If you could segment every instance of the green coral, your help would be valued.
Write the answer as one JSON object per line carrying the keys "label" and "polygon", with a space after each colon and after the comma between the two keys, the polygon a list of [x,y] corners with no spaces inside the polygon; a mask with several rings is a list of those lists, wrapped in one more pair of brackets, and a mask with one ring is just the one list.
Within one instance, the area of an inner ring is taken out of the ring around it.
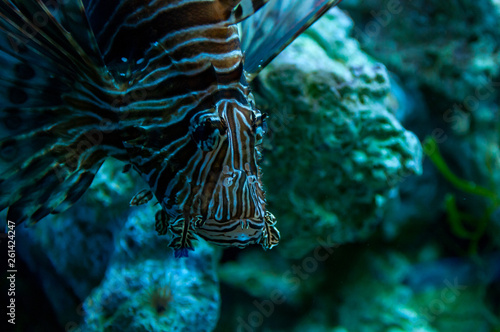
{"label": "green coral", "polygon": [[364,254],[356,260],[356,266],[350,274],[348,284],[344,286],[341,292],[342,301],[339,307],[339,323],[349,331],[369,332],[375,331],[407,332],[411,331],[428,332],[436,332],[431,323],[422,313],[419,306],[414,305],[413,301],[415,294],[413,290],[403,282],[412,269],[412,261],[402,253],[388,251],[383,253],[371,252]]}
{"label": "green coral", "polygon": [[330,12],[281,54],[261,74],[255,88],[257,103],[264,111],[270,113],[268,138],[265,142],[263,172],[264,182],[267,186],[268,208],[276,215],[282,239],[278,249],[288,256],[301,257],[314,247],[318,236],[326,234],[332,235],[337,243],[352,242],[369,236],[379,221],[391,190],[395,189],[407,176],[421,173],[421,147],[417,138],[403,128],[392,113],[394,104],[390,92],[390,83],[386,69],[365,55],[355,40],[349,37],[353,24],[344,13],[337,9]]}
{"label": "green coral", "polygon": [[500,6],[497,0],[461,1],[423,0],[404,1],[383,0],[366,0],[362,1],[347,1],[343,4],[356,19],[363,22],[357,25],[355,30],[364,50],[384,63],[392,70],[405,77],[427,87],[451,100],[461,100],[476,95],[478,87],[485,86],[489,78],[494,77],[500,73],[500,49],[497,44],[500,37]]}
{"label": "green coral", "polygon": [[196,251],[190,253],[189,259],[175,259],[173,252],[168,246],[168,239],[158,236],[152,229],[155,209],[151,204],[134,208],[120,232],[116,234],[115,250],[111,258],[104,278],[86,299],[83,306],[85,313],[84,322],[79,329],[83,331],[194,331],[212,331],[217,323],[219,307],[219,294],[218,279],[215,271],[217,256],[212,248],[204,240],[197,243]]}

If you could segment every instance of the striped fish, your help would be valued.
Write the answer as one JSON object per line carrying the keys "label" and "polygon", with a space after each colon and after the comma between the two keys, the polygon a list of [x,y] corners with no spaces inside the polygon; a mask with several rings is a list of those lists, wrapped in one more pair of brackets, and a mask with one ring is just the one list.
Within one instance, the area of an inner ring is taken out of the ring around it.
{"label": "striped fish", "polygon": [[0,211],[8,207],[7,220],[32,224],[48,215],[64,211],[83,195],[106,158],[112,157],[125,162],[142,176],[149,188],[132,198],[131,205],[143,204],[155,196],[162,208],[156,215],[156,230],[161,234],[171,233],[171,243],[177,257],[186,256],[197,236],[217,245],[243,247],[257,242],[266,249],[274,247],[280,240],[274,216],[268,211],[258,161],[260,157],[259,146],[265,133],[264,116],[255,106],[249,87],[250,81],[299,34],[338,1],[327,0],[0,0]]}

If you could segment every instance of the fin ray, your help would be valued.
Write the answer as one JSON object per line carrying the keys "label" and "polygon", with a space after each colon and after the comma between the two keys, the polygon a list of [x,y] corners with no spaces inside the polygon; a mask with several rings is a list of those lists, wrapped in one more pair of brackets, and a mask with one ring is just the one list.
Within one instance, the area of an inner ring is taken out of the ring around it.
{"label": "fin ray", "polygon": [[[121,142],[116,132],[112,135],[101,129],[101,123],[114,115],[105,107],[106,101],[99,99],[106,96],[105,90],[113,86],[113,79],[103,64],[97,44],[89,27],[81,1],[1,0],[0,7],[0,102],[0,210],[8,208],[7,218],[18,223],[26,220],[32,224],[49,214],[63,211],[80,198],[89,186],[106,157],[122,149]],[[44,24],[37,24],[37,14]],[[52,8],[47,7],[45,3],[52,3]]]}
{"label": "fin ray", "polygon": [[303,0],[299,1],[291,0],[271,0],[259,11],[241,23],[240,28],[242,43],[242,49],[245,55],[245,69],[251,79],[256,75],[301,33],[317,20],[327,10],[341,1],[339,0]]}

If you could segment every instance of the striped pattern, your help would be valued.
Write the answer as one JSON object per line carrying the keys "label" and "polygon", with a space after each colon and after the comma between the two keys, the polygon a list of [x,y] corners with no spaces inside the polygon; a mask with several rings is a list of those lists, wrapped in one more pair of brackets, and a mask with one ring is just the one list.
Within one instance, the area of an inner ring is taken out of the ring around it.
{"label": "striped pattern", "polygon": [[[249,90],[243,74],[243,61],[239,38],[234,24],[264,5],[265,1],[197,0],[53,1],[17,1],[1,0],[0,26],[3,30],[0,54],[6,63],[19,67],[17,74],[4,71],[0,77],[7,93],[2,97],[2,135],[0,139],[2,162],[0,209],[9,207],[8,219],[35,222],[48,214],[58,212],[70,206],[85,192],[105,158],[111,156],[129,162],[146,180],[164,211],[157,214],[155,223],[159,234],[172,233],[171,246],[175,248],[177,256],[186,256],[196,234],[216,244],[241,246],[261,242],[267,249],[278,242],[267,240],[265,201],[257,161],[256,137],[262,135],[261,115],[248,101]],[[133,198],[131,205],[142,204],[152,197],[146,189]],[[35,17],[41,17],[48,22],[41,24]],[[8,193],[7,188],[17,188]]]}
{"label": "striped pattern", "polygon": [[102,91],[112,86],[112,78],[105,69],[96,44],[84,28],[87,21],[80,2],[56,2],[57,7],[47,7],[40,1],[11,1],[1,0],[0,5],[0,58],[2,66],[0,76],[0,211],[8,207],[7,219],[19,223],[23,221],[36,222],[50,213],[61,212],[73,204],[87,189],[105,158],[110,155],[118,155],[124,152],[121,141],[103,131],[98,131],[104,121],[116,118],[116,114],[109,109],[109,96]]}
{"label": "striped pattern", "polygon": [[[267,248],[274,246],[280,237],[272,225],[272,241],[266,236],[267,222],[264,193],[260,179],[260,170],[257,165],[258,153],[255,139],[262,137],[263,127],[261,114],[249,101],[249,87],[244,77],[242,53],[236,27],[227,23],[237,15],[232,7],[217,9],[222,1],[164,1],[160,11],[156,2],[131,12],[124,9],[132,5],[132,1],[124,2],[112,12],[102,27],[93,26],[106,63],[111,71],[117,70],[117,77],[125,77],[122,88],[123,100],[130,101],[120,106],[123,114],[121,125],[125,134],[124,144],[133,166],[145,179],[168,217],[157,216],[156,226],[161,234],[168,228],[173,235],[171,246],[177,249],[176,255],[183,256],[192,248],[195,234],[213,243],[221,245],[242,247],[252,243],[261,243]],[[129,50],[131,35],[149,36],[155,28],[153,39],[136,44]],[[92,20],[92,11],[101,11],[98,5],[90,8],[91,24],[99,24]],[[240,16],[249,15],[247,7],[238,12]],[[255,7],[263,5],[263,1],[256,1]],[[163,26],[155,22],[170,22]]]}
{"label": "striped pattern", "polygon": [[[49,214],[60,212],[73,204],[86,191],[105,158],[112,156],[127,163],[127,170],[133,167],[151,187],[132,198],[131,205],[144,204],[155,195],[162,208],[155,216],[155,227],[160,235],[172,233],[171,246],[176,249],[176,256],[186,256],[198,236],[218,245],[243,247],[257,242],[270,249],[280,241],[274,217],[267,209],[258,160],[260,155],[258,146],[265,132],[263,115],[255,108],[247,80],[249,67],[245,64],[235,24],[251,16],[263,6],[272,7],[267,13],[288,10],[276,0],[243,0],[0,0],[0,171],[0,210],[8,208],[8,220],[35,222]],[[251,64],[268,62],[288,41],[285,35],[278,35],[280,43],[264,52],[260,45],[256,53],[247,48],[246,61]],[[306,0],[307,13],[304,19],[299,15],[273,17],[291,17],[292,21],[311,23],[333,0]],[[283,21],[281,26],[294,26],[293,22]],[[270,20],[265,26],[279,26]],[[296,36],[300,30],[294,29],[290,36]],[[251,59],[255,53],[262,59]],[[266,14],[266,20],[274,18]]]}

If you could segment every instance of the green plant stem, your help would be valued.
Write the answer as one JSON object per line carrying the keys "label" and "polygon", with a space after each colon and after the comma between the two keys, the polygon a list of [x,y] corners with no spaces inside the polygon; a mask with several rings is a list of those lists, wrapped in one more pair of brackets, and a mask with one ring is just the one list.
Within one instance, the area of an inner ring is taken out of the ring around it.
{"label": "green plant stem", "polygon": [[[492,214],[500,205],[500,199],[495,192],[477,185],[473,182],[464,180],[455,175],[448,166],[440,153],[437,143],[433,138],[429,137],[424,141],[424,152],[430,159],[443,176],[456,188],[464,192],[484,197],[492,201],[491,206],[485,211],[480,219],[476,221],[475,217],[459,211],[456,204],[456,200],[454,194],[447,194],[445,197],[445,204],[451,229],[455,235],[461,238],[470,240],[469,250],[469,254],[473,255],[477,254],[478,245],[479,241],[486,231],[490,219]],[[474,225],[474,231],[470,231],[465,228],[462,221],[467,221]]]}
{"label": "green plant stem", "polygon": [[432,138],[426,138],[423,145],[428,147],[424,150],[426,154],[441,173],[454,187],[464,192],[469,193],[488,198],[488,199],[492,200],[495,206],[500,206],[500,200],[496,193],[483,187],[477,185],[473,182],[461,179],[453,173],[446,163],[441,155],[436,141]]}

